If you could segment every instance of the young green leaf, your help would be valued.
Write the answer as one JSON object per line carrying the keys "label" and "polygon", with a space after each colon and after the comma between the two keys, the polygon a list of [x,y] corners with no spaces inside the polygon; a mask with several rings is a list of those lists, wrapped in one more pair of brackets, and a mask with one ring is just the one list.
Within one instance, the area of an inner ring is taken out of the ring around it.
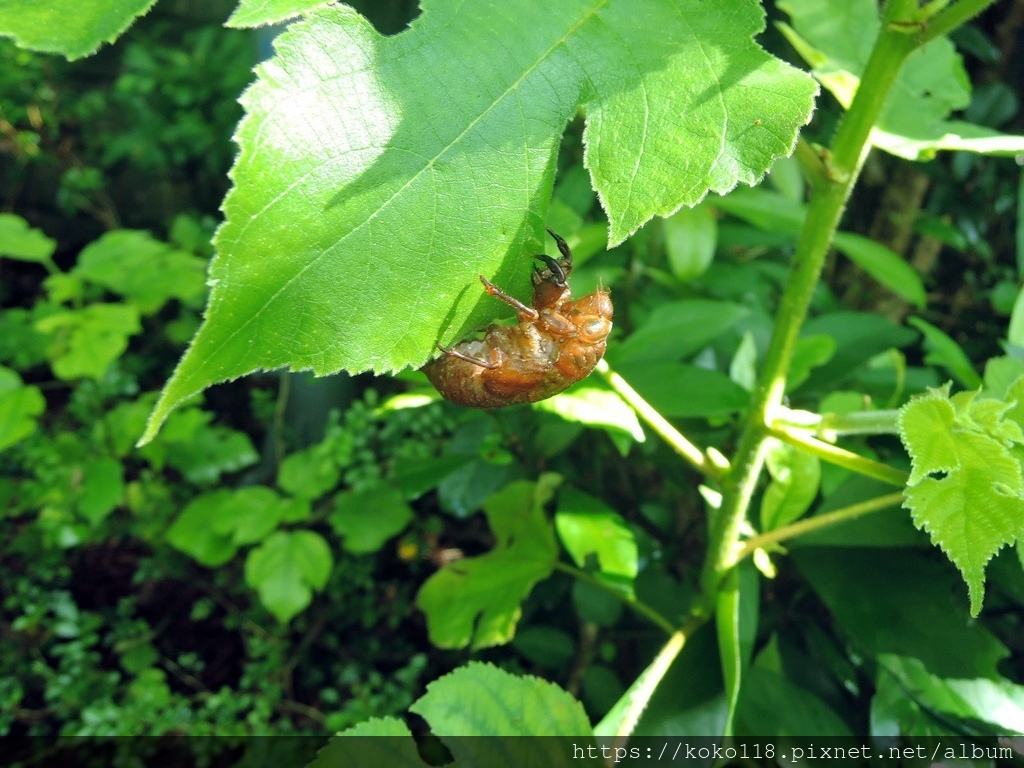
{"label": "young green leaf", "polygon": [[257,81],[242,99],[247,112],[236,137],[241,147],[210,273],[212,291],[205,321],[162,395],[143,440],[151,439],[172,408],[206,386],[263,368],[312,369],[317,375],[422,366],[436,352],[435,341],[450,343],[490,320],[502,309],[479,285],[479,274],[523,296],[552,184],[555,151],[567,121],[582,108],[587,114],[585,164],[610,220],[610,243],[619,243],[649,219],[761,178],[776,157],[790,153],[799,128],[810,115],[817,87],[809,77],[765,53],[752,39],[764,26],[763,10],[752,0],[708,4],[697,0],[566,0],[510,5],[428,0],[415,24],[399,35],[383,38],[354,10],[340,4],[315,11],[278,37],[275,56],[257,69]]}
{"label": "young green leaf", "polygon": [[912,471],[904,505],[911,510],[915,524],[926,531],[960,570],[969,588],[972,616],[980,612],[984,591],[984,573],[987,562],[1001,547],[1024,538],[1024,474],[1017,454],[1024,443],[1024,432],[1018,422],[1006,417],[1012,406],[996,400],[978,400],[975,393],[962,393],[950,398],[947,387],[941,390],[932,390],[901,408],[898,424],[900,436],[912,460]]}
{"label": "young green leaf", "polygon": [[491,497],[483,507],[497,543],[489,553],[449,564],[429,578],[420,590],[415,603],[426,614],[430,639],[436,646],[461,648],[470,645],[475,649],[506,643],[512,639],[521,612],[520,604],[537,582],[551,574],[557,558],[557,550],[552,529],[543,509],[560,480],[557,475],[545,474],[535,483],[516,481]]}

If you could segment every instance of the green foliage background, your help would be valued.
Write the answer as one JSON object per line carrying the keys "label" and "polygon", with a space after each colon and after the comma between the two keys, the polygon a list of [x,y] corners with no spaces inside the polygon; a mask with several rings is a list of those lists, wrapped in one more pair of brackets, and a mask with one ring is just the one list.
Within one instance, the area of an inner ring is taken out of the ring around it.
{"label": "green foliage background", "polygon": [[[808,282],[809,320],[798,317],[782,384],[762,381],[777,357],[770,339],[796,315],[793,273],[822,224],[821,201],[840,185],[828,147],[857,93],[876,87],[864,68],[891,29],[868,0],[837,8],[815,0],[733,5],[645,0],[527,4],[515,11],[438,0],[323,7],[294,1],[153,10],[108,46],[147,4],[97,3],[103,23],[61,26],[18,1],[1,4],[0,112],[0,639],[0,735],[352,733],[410,735],[399,715],[418,713],[436,733],[806,735],[987,737],[1024,732],[1022,383],[1024,235],[1019,167],[1024,55],[1000,29],[1006,2],[911,53],[878,114],[872,144],[819,283]],[[415,370],[435,349],[491,321],[499,310],[479,289],[478,273],[525,296],[530,254],[552,248],[538,238],[546,224],[574,247],[576,295],[609,285],[617,307],[606,371],[537,406],[476,413],[444,404]],[[736,529],[736,568],[714,559],[732,501],[749,430],[764,430],[748,506]],[[302,16],[280,35],[235,29]],[[783,386],[775,413],[756,413],[768,387]],[[947,16],[897,30],[909,44]],[[317,759],[326,765],[345,750],[336,743]]]}

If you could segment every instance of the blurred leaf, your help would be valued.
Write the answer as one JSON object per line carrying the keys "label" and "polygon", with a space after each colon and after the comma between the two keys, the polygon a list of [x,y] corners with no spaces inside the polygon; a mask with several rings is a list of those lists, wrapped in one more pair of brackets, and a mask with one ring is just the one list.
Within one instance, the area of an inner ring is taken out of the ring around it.
{"label": "blurred leaf", "polygon": [[576,644],[574,638],[566,632],[549,626],[530,626],[518,631],[512,643],[512,647],[532,663],[549,670],[559,670],[571,661],[576,652]]}
{"label": "blurred leaf", "polygon": [[953,719],[981,722],[989,726],[993,735],[1024,733],[1024,687],[1004,679],[995,680],[982,678],[970,679],[948,679],[932,673],[917,658],[884,655],[879,658],[879,675],[892,675],[905,696],[930,713]]}
{"label": "blurred leaf", "polygon": [[23,385],[21,378],[16,372],[0,365],[0,451],[19,442],[33,433],[37,427],[37,417],[44,412],[46,405],[45,399],[37,387]]}
{"label": "blurred leaf", "polygon": [[297,497],[313,500],[320,497],[337,486],[342,473],[332,441],[326,440],[313,446],[289,455],[282,460],[278,470],[277,483],[283,490]]}
{"label": "blurred leaf", "polygon": [[444,510],[460,518],[464,518],[476,512],[485,501],[515,478],[522,476],[522,472],[514,464],[497,464],[475,457],[453,471],[447,473],[437,486],[439,503]]}
{"label": "blurred leaf", "polygon": [[112,512],[121,501],[124,492],[123,465],[114,458],[99,458],[82,465],[83,474],[80,495],[78,501],[78,511],[93,526],[97,525]]}
{"label": "blurred leaf", "polygon": [[414,516],[400,490],[384,485],[378,485],[361,490],[337,494],[334,498],[334,508],[327,518],[337,534],[343,537],[343,545],[347,551],[358,554],[375,552],[389,539],[401,532]]}
{"label": "blurred leaf", "polygon": [[8,363],[16,369],[25,370],[46,360],[46,354],[48,347],[48,337],[34,326],[38,318],[54,312],[54,307],[38,302],[31,310],[10,308],[0,311],[0,362]]}
{"label": "blurred leaf", "polygon": [[920,274],[900,256],[887,247],[866,237],[846,232],[838,232],[832,242],[837,249],[862,268],[872,277],[895,294],[920,308],[925,306],[926,294]]}
{"label": "blurred leaf", "polygon": [[190,482],[201,484],[210,484],[217,481],[223,473],[233,472],[256,463],[260,459],[248,437],[243,433],[218,425],[209,425],[214,413],[197,409],[188,409],[177,413],[169,420],[160,440],[146,445],[138,451],[154,466],[158,468],[169,465],[181,471]]}
{"label": "blurred leaf", "polygon": [[557,512],[555,516],[555,527],[562,542],[578,567],[586,569],[588,556],[595,555],[601,573],[631,582],[636,577],[638,570],[638,552],[635,537],[620,515],[600,500],[568,485],[559,495]]}
{"label": "blurred leaf", "polygon": [[805,178],[799,162],[794,156],[777,158],[768,175],[768,182],[779,192],[794,202],[801,203],[805,197]]}
{"label": "blurred leaf", "polygon": [[828,362],[812,370],[802,390],[829,391],[835,389],[865,363],[878,354],[892,348],[900,348],[909,344],[917,337],[914,331],[899,326],[878,314],[842,311],[823,315],[809,319],[802,331],[801,337],[828,336],[835,341],[835,353]]}
{"label": "blurred leaf", "polygon": [[588,384],[579,386],[536,404],[536,409],[553,413],[569,422],[577,423],[606,431],[615,443],[621,455],[627,455],[631,444],[644,442],[645,436],[635,411],[625,403],[619,395],[612,391]]}
{"label": "blurred leaf", "polygon": [[177,298],[188,304],[198,303],[205,294],[206,261],[154,239],[146,232],[127,230],[117,230],[105,234],[85,247],[80,254],[72,274],[85,280],[102,286],[131,300],[143,314],[153,314],[170,299]]}
{"label": "blurred leaf", "polygon": [[222,565],[232,558],[239,547],[263,541],[283,522],[299,520],[309,516],[296,513],[293,500],[282,499],[272,489],[262,486],[251,486],[231,491],[222,489],[198,496],[186,506],[166,534],[168,542],[204,565],[215,567]]}
{"label": "blurred leaf", "polygon": [[853,733],[840,716],[811,691],[778,674],[755,666],[748,670],[738,709],[737,736],[754,736],[769,733],[775,738],[789,737],[832,736],[852,737]]}
{"label": "blurred leaf", "polygon": [[769,531],[787,525],[803,516],[817,497],[821,476],[820,459],[779,440],[769,438],[766,451],[766,466],[772,479],[762,497],[760,512],[762,531]]}
{"label": "blurred leaf", "polygon": [[283,522],[286,517],[303,517],[294,513],[291,500],[282,499],[272,489],[262,486],[248,486],[233,491],[231,498],[221,505],[216,515],[211,522],[211,527],[217,534],[229,536],[234,545],[241,546],[261,542]]}
{"label": "blurred leaf", "polygon": [[352,9],[340,4],[316,10],[278,35],[274,57],[257,68],[257,80],[242,97],[247,113],[236,134],[240,150],[210,273],[212,291],[204,323],[165,389],[144,439],[151,439],[172,408],[214,382],[236,378],[258,369],[390,371],[427,362],[438,341],[449,343],[484,325],[503,309],[479,285],[480,273],[519,297],[528,292],[527,256],[537,251],[563,128],[582,108],[586,116],[584,161],[609,219],[609,244],[618,244],[655,215],[666,215],[741,183],[756,184],[777,157],[791,152],[798,128],[809,119],[817,86],[807,75],[766,54],[752,39],[764,26],[764,11],[753,1],[723,5],[681,0],[681,4],[620,2],[596,6],[584,0],[523,4],[511,15],[498,5],[440,1],[427,5],[413,26],[384,38]]}
{"label": "blurred leaf", "polygon": [[661,415],[672,418],[711,417],[727,415],[748,408],[750,401],[750,394],[724,374],[703,368],[679,363],[651,363],[634,365],[631,360],[629,365],[624,364],[617,370]]}
{"label": "blurred leaf", "polygon": [[624,605],[621,599],[595,584],[581,580],[574,580],[571,591],[573,606],[581,621],[587,622],[600,627],[612,627],[618,622],[624,611]]}
{"label": "blurred leaf", "polygon": [[218,532],[213,523],[223,507],[230,503],[233,495],[229,490],[218,490],[198,497],[188,504],[167,531],[166,538],[174,547],[187,554],[200,563],[209,567],[217,567],[229,561],[234,555],[238,547],[233,541],[232,532]]}
{"label": "blurred leaf", "polygon": [[757,379],[757,349],[753,334],[746,330],[730,363],[729,378],[749,392],[753,392]]}
{"label": "blurred leaf", "polygon": [[955,599],[955,594],[962,594],[955,571],[930,553],[902,548],[817,547],[794,550],[791,554],[795,563],[830,610],[838,628],[861,654],[877,655],[889,653],[919,658],[931,672],[941,676],[961,678],[998,677],[997,664],[1008,655],[1007,649],[981,624],[966,617],[964,601]]}
{"label": "blurred leaf", "polygon": [[0,16],[0,36],[13,37],[20,46],[35,50],[61,54],[71,60],[92,54],[105,42],[112,42],[132,24],[136,17],[146,13],[156,0],[91,0],[87,4],[71,0],[52,0],[42,3],[31,0],[3,0]]}
{"label": "blurred leaf", "polygon": [[450,563],[429,578],[419,591],[415,604],[426,614],[430,640],[439,647],[458,648],[469,646],[476,649],[507,643],[512,639],[521,613],[520,604],[536,583],[551,573],[557,558],[554,534],[543,510],[561,479],[557,475],[545,474],[535,483],[517,480],[491,497],[483,507],[496,541],[494,548],[486,554]]}
{"label": "blurred leaf", "polygon": [[625,342],[610,350],[609,357],[618,365],[649,360],[679,360],[701,349],[718,336],[733,327],[750,312],[741,305],[726,302],[705,300],[682,300],[657,306],[635,332],[628,337]]}
{"label": "blurred leaf", "polygon": [[739,189],[726,196],[714,200],[714,206],[763,230],[795,236],[800,230],[806,215],[806,205],[785,195],[760,187],[755,189]]}
{"label": "blurred leaf", "polygon": [[961,384],[968,389],[976,389],[981,386],[982,381],[969,359],[958,344],[953,339],[938,328],[918,317],[909,317],[906,322],[924,333],[926,347],[929,351],[925,358],[926,363],[943,367],[956,377]]}
{"label": "blurred leaf", "polygon": [[[1011,344],[1020,347],[1024,347],[1024,287],[1018,291],[1013,307],[1007,334],[1007,341]],[[1021,242],[1022,249],[1024,247],[1024,238]],[[1022,191],[1024,191],[1024,185],[1022,185]],[[1024,228],[1024,222],[1020,225]],[[1024,213],[1024,207],[1021,212]]]}
{"label": "blurred leaf", "polygon": [[[1012,155],[1024,151],[1024,137],[1006,135],[985,127],[958,120],[948,120],[949,113],[964,109],[970,103],[970,84],[961,59],[948,39],[940,36],[917,50],[903,65],[871,137],[874,145],[892,154],[911,160],[927,160],[939,150],[963,150],[988,154]],[[784,0],[778,6],[790,15],[792,26],[778,24],[781,31],[811,67],[814,75],[836,98],[844,108],[849,108],[881,25],[876,0],[849,0],[839,14],[828,0]]]}
{"label": "blurred leaf", "polygon": [[692,208],[682,208],[664,221],[665,245],[669,265],[674,275],[679,279],[685,281],[693,280],[701,276],[713,260],[717,238],[717,221],[714,210],[710,205],[702,204]]}
{"label": "blurred leaf", "polygon": [[284,625],[310,605],[313,592],[324,589],[333,566],[333,559],[327,542],[317,533],[310,531],[278,531],[249,553],[245,565],[245,576],[247,584],[258,591],[261,603]]}
{"label": "blurred leaf", "polygon": [[827,364],[837,352],[837,345],[835,339],[830,336],[821,334],[802,336],[797,339],[786,380],[787,391],[794,390],[807,380],[813,370]]}
{"label": "blurred leaf", "polygon": [[436,487],[457,470],[474,461],[470,456],[458,454],[420,459],[407,459],[397,464],[394,469],[394,479],[402,491],[406,499],[413,500]]}
{"label": "blurred leaf", "polygon": [[79,310],[64,310],[38,320],[35,327],[39,330],[53,335],[47,352],[54,372],[61,380],[70,380],[83,377],[101,379],[111,364],[123,354],[128,345],[128,338],[141,330],[138,313],[134,307],[120,304],[92,304]]}
{"label": "blurred leaf", "polygon": [[[0,257],[5,257],[43,264],[52,264],[52,255],[56,247],[56,241],[48,237],[40,230],[31,228],[25,220],[19,216],[7,213],[0,213]],[[4,22],[0,21],[0,35]]]}

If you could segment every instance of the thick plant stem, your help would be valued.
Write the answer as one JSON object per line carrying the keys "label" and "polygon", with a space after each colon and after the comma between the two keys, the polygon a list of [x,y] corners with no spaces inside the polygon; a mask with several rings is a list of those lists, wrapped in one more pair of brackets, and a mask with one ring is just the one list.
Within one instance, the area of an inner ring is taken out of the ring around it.
{"label": "thick plant stem", "polygon": [[713,593],[736,560],[740,530],[763,467],[765,438],[775,410],[779,408],[785,391],[785,377],[791,362],[797,338],[804,320],[827,253],[848,199],[870,146],[869,137],[904,61],[916,46],[916,39],[897,30],[896,24],[902,19],[911,18],[917,3],[912,0],[892,0],[887,9],[886,18],[861,79],[861,85],[837,133],[830,153],[824,156],[826,175],[815,185],[787,284],[777,315],[775,329],[753,399],[751,412],[740,438],[731,470],[723,484],[722,505],[712,518],[701,586],[705,594]]}

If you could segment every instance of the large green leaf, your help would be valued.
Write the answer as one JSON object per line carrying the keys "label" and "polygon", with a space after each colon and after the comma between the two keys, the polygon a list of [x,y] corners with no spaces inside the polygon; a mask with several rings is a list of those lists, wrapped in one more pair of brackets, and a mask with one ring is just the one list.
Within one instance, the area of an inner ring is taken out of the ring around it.
{"label": "large green leaf", "polygon": [[465,768],[520,768],[524,766],[548,766],[557,767],[605,765],[593,744],[591,727],[581,704],[554,684],[532,676],[516,676],[488,664],[472,662],[429,684],[426,693],[409,709],[423,718],[432,733],[450,750],[451,759],[438,755],[430,761],[427,754],[421,755],[409,729],[397,718],[377,718],[346,730],[330,741],[307,768],[344,768],[348,766],[382,765],[391,768],[424,768],[429,765],[445,764]]}
{"label": "large green leaf", "polygon": [[751,40],[764,26],[763,10],[752,0],[724,4],[685,0],[555,0],[545,3],[469,3],[429,0],[408,31],[382,38],[358,13],[342,5],[321,9],[291,26],[278,38],[275,57],[257,69],[257,81],[242,99],[248,113],[235,136],[241,147],[210,273],[212,292],[205,322],[163,393],[144,438],[150,440],[171,409],[204,386],[264,368],[312,369],[318,376],[339,371],[392,371],[425,363],[436,352],[435,341],[453,342],[503,310],[481,289],[480,273],[521,297],[528,291],[530,254],[538,252],[561,131],[581,108],[587,115],[585,163],[610,220],[610,241],[617,244],[650,218],[696,203],[708,193],[758,182],[776,157],[791,152],[799,126],[808,119],[817,87],[810,78],[767,54]]}
{"label": "large green leaf", "polygon": [[94,53],[102,43],[114,41],[136,18],[149,10],[156,0],[90,0],[84,3],[79,0],[0,0],[0,36],[13,37],[20,46],[41,51],[59,53],[72,60]]}
{"label": "large green leaf", "polygon": [[[970,100],[970,84],[961,59],[948,39],[939,37],[920,48],[909,57],[895,83],[871,139],[873,144],[890,153],[912,160],[925,160],[940,150],[964,150],[986,154],[1011,155],[1024,151],[1024,137],[1006,135],[986,127],[948,118],[951,112],[965,108]],[[876,0],[848,0],[840,4],[825,0],[784,0],[778,5],[791,16],[792,27],[780,25],[785,35],[812,68],[816,78],[846,107],[850,105],[881,25]]]}
{"label": "large green leaf", "polygon": [[488,521],[497,541],[495,547],[488,553],[449,564],[433,575],[421,588],[415,603],[426,614],[431,642],[441,647],[466,647],[481,648],[505,643],[512,639],[521,612],[520,604],[536,583],[552,573],[557,557],[554,535],[543,508],[550,499],[560,479],[557,475],[545,474],[535,483],[516,481],[491,497],[484,506]]}
{"label": "large green leaf", "polygon": [[[428,685],[426,694],[410,708],[429,722],[435,734],[449,736],[582,736],[591,734],[591,727],[581,705],[567,693],[551,683],[534,677],[517,677],[488,664],[472,663]],[[452,741],[453,754],[458,758],[459,747]]]}

